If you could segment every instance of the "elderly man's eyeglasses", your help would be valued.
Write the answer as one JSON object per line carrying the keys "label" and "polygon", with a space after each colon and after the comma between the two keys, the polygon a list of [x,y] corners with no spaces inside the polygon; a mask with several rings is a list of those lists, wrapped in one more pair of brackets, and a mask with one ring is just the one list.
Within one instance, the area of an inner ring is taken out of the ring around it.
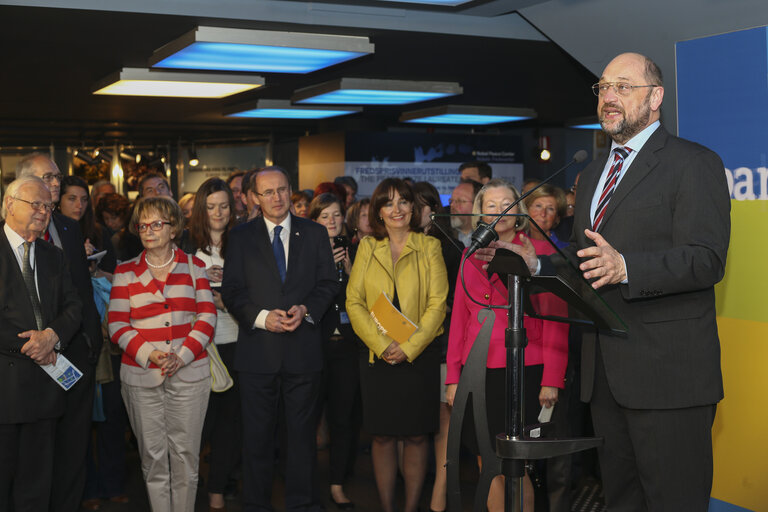
{"label": "elderly man's eyeglasses", "polygon": [[150,223],[138,223],[134,226],[139,233],[143,233],[150,229],[154,232],[161,231],[165,225],[171,225],[171,222],[163,221],[157,221]]}
{"label": "elderly man's eyeglasses", "polygon": [[278,195],[282,196],[288,193],[290,187],[279,187],[276,189],[270,189],[266,190],[262,193],[256,192],[256,195],[270,199],[274,198],[277,194]]}
{"label": "elderly man's eyeglasses", "polygon": [[603,96],[611,89],[613,89],[614,93],[621,96],[628,96],[635,88],[660,87],[656,85],[632,85],[626,82],[606,82],[602,83],[597,83],[592,86],[592,90],[595,96]]}
{"label": "elderly man's eyeglasses", "polygon": [[475,201],[463,199],[449,199],[449,205],[453,205],[455,204],[459,205],[468,203],[472,203]]}
{"label": "elderly man's eyeglasses", "polygon": [[36,201],[32,202],[18,197],[13,197],[13,199],[21,201],[26,203],[30,205],[34,210],[39,211],[44,211],[50,213],[55,209],[55,205],[53,203],[49,203],[40,201]]}
{"label": "elderly man's eyeglasses", "polygon": [[63,179],[63,175],[60,173],[46,173],[48,174],[44,174],[41,178],[46,184],[51,184],[54,180],[60,183]]}

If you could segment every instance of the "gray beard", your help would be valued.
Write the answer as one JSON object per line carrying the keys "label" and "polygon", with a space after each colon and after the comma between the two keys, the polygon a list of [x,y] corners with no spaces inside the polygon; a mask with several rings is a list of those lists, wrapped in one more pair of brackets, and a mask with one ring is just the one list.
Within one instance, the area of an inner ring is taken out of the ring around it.
{"label": "gray beard", "polygon": [[459,217],[455,216],[450,218],[451,227],[455,229],[463,232],[467,231],[471,228],[471,224],[467,222],[468,217]]}
{"label": "gray beard", "polygon": [[624,114],[624,119],[611,130],[607,129],[604,124],[604,116],[601,116],[600,121],[603,131],[609,135],[616,142],[620,144],[624,144],[646,127],[650,118],[651,111],[649,101],[649,95],[644,103],[643,107],[638,116],[634,121],[627,121],[626,111]]}

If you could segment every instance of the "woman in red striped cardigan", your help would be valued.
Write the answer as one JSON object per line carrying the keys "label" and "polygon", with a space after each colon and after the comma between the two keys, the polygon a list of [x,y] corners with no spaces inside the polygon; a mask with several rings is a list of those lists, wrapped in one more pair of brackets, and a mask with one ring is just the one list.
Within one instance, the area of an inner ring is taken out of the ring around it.
{"label": "woman in red striped cardigan", "polygon": [[206,348],[213,335],[216,323],[216,311],[202,261],[177,249],[172,241],[182,232],[182,211],[173,200],[165,197],[148,197],[137,202],[129,228],[141,238],[144,250],[139,256],[120,265],[115,269],[108,319],[111,340],[123,349],[121,370],[122,394],[133,430],[137,436],[143,472],[153,512],[193,511],[198,477],[200,437],[210,390],[210,371]]}

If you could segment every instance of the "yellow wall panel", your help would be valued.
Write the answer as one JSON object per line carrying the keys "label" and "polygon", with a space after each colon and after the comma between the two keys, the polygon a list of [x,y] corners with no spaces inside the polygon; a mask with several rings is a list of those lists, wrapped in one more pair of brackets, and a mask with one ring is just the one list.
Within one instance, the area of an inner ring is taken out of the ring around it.
{"label": "yellow wall panel", "polygon": [[[758,512],[768,512],[768,398],[768,322],[759,322],[730,318],[720,316],[718,320],[722,349],[722,363],[725,391],[725,398],[718,406],[713,432],[714,464],[714,480],[711,497]],[[768,302],[763,291],[762,304]],[[763,267],[767,263],[763,256]]]}
{"label": "yellow wall panel", "polygon": [[[732,201],[732,230],[725,277],[716,287],[717,297],[717,311],[720,316],[768,323],[768,201],[753,200],[755,201]],[[763,340],[768,344],[768,337]]]}

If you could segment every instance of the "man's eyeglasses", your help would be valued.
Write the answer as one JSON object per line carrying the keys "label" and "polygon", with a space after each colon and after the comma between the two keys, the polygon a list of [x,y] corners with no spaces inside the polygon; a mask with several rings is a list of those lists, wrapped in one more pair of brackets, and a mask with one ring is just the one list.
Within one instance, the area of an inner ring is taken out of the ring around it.
{"label": "man's eyeglasses", "polygon": [[48,174],[44,174],[41,178],[46,184],[51,184],[54,180],[60,183],[62,182],[63,176],[61,173],[46,173]]}
{"label": "man's eyeglasses", "polygon": [[18,197],[13,197],[13,199],[21,201],[26,203],[30,205],[34,210],[39,211],[44,211],[50,214],[55,208],[55,204],[40,201],[36,201],[32,202]]}
{"label": "man's eyeglasses", "polygon": [[657,85],[632,85],[626,82],[605,82],[603,83],[597,83],[592,86],[592,90],[595,96],[602,96],[606,94],[609,89],[613,89],[614,93],[621,96],[628,96],[635,88],[660,87]]}
{"label": "man's eyeglasses", "polygon": [[276,189],[268,189],[262,193],[254,192],[259,196],[271,199],[277,195],[283,196],[287,194],[289,190],[289,187],[279,187]]}
{"label": "man's eyeglasses", "polygon": [[474,201],[462,199],[450,199],[449,201],[449,205],[458,204],[473,203]]}
{"label": "man's eyeglasses", "polygon": [[163,221],[156,221],[151,223],[137,223],[135,226],[137,232],[142,233],[146,232],[150,227],[152,231],[155,232],[161,231],[165,225],[171,225],[171,222]]}

